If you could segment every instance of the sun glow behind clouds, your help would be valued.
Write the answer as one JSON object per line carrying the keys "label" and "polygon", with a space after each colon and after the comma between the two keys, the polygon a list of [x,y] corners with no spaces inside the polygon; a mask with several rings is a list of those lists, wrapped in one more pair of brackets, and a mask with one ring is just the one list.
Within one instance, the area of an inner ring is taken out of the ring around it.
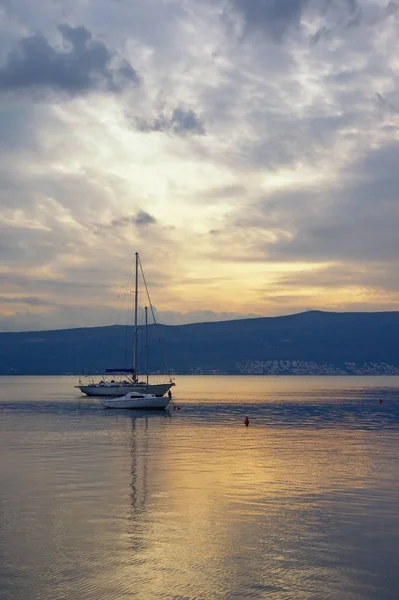
{"label": "sun glow behind clouds", "polygon": [[[397,308],[397,218],[399,103],[395,87],[397,16],[372,0],[365,4],[361,18],[355,22],[344,3],[331,3],[324,14],[311,2],[290,13],[289,2],[272,27],[277,14],[260,2],[190,3],[160,3],[158,13],[150,3],[138,0],[133,20],[130,6],[122,1],[110,14],[106,2],[60,7],[45,3],[34,12],[30,0],[23,0],[12,10],[4,9],[4,40],[0,52],[0,176],[0,238],[2,290],[0,296],[0,328],[11,329],[101,325],[132,265],[135,250],[141,253],[159,316],[170,322],[197,320],[199,315],[276,315],[308,309],[365,310]],[[81,70],[62,80],[67,51]],[[51,59],[63,66],[54,80]],[[72,41],[59,46],[61,31]],[[29,85],[22,77],[29,65]],[[8,52],[16,52],[14,62],[8,59]],[[101,62],[92,63],[100,50]]]}

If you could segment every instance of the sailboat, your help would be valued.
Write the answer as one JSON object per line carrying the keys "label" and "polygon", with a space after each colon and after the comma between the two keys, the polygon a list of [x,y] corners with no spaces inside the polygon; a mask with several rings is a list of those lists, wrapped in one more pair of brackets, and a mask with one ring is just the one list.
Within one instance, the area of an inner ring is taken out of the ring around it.
{"label": "sailboat", "polygon": [[[138,301],[139,279],[139,262],[142,270],[138,251],[135,254],[135,295],[134,318],[134,345],[133,366],[130,368],[123,368],[109,369],[105,370],[105,376],[98,382],[92,382],[85,384],[79,381],[79,385],[75,386],[83,393],[89,396],[106,397],[121,397],[131,393],[142,395],[145,394],[151,394],[158,398],[162,398],[175,384],[169,375],[169,381],[165,383],[149,383],[148,372],[146,381],[140,380],[137,374],[138,350]],[[148,355],[148,341],[147,343],[147,357]],[[148,357],[147,359],[147,372],[148,370]]]}
{"label": "sailboat", "polygon": [[142,394],[135,392],[131,392],[121,397],[119,397],[106,399],[103,403],[105,408],[122,409],[139,409],[143,410],[154,409],[164,409],[168,406],[170,399],[168,396],[164,397],[157,397],[153,394]]}

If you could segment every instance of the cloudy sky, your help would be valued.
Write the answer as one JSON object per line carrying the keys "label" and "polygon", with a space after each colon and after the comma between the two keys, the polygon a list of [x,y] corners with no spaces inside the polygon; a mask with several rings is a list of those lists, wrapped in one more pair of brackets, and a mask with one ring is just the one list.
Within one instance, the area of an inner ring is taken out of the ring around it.
{"label": "cloudy sky", "polygon": [[131,294],[134,252],[139,250],[159,320],[168,324],[263,315],[274,316],[314,309],[341,311],[399,310],[399,102],[398,79],[399,1],[379,0],[65,0],[0,0],[0,329],[4,331],[102,325],[126,321]]}

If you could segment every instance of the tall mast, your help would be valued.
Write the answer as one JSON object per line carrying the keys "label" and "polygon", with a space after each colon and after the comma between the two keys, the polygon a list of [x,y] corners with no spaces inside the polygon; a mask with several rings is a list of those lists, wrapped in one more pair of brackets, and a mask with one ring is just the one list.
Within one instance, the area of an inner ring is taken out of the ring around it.
{"label": "tall mast", "polygon": [[146,378],[147,392],[148,394],[149,380],[149,353],[148,332],[148,308],[149,307],[145,306],[145,322],[146,342]]}
{"label": "tall mast", "polygon": [[139,255],[137,251],[135,254],[135,300],[134,323],[134,351],[133,370],[133,374],[134,382],[137,382],[137,369],[138,337],[138,267]]}

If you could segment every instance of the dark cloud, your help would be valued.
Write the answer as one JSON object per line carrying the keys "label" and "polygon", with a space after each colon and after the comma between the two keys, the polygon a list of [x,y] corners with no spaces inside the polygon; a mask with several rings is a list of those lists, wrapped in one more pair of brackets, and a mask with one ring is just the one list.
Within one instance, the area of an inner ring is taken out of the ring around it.
{"label": "dark cloud", "polygon": [[157,222],[156,221],[155,217],[144,211],[139,211],[135,218],[135,223],[138,225],[147,225],[154,224]]}
{"label": "dark cloud", "polygon": [[147,212],[140,209],[135,215],[128,215],[114,219],[108,224],[96,224],[95,227],[99,229],[121,228],[129,226],[129,225],[144,226],[155,224],[157,222],[156,218]]}
{"label": "dark cloud", "polygon": [[303,9],[308,4],[308,0],[231,0],[233,6],[243,14],[246,23],[249,28],[262,29],[275,39],[281,39],[287,29],[293,25],[299,24]]}
{"label": "dark cloud", "polygon": [[399,9],[399,4],[398,0],[391,0],[386,7],[385,12],[386,10],[386,16],[388,17],[397,13]]}
{"label": "dark cloud", "polygon": [[130,224],[134,224],[138,226],[156,224],[156,218],[144,211],[140,210],[136,215],[130,215],[116,219],[112,219],[110,226],[113,227],[124,227]]}
{"label": "dark cloud", "polygon": [[[308,10],[310,15],[316,15],[324,21],[316,33],[311,38],[312,43],[316,43],[324,37],[336,32],[337,28],[344,30],[359,25],[362,17],[362,8],[357,0],[308,0],[230,0],[230,4],[244,16],[246,28],[263,32],[276,41],[281,41],[288,30],[294,27],[299,27],[306,10]],[[395,12],[395,5],[387,9],[389,14]]]}
{"label": "dark cloud", "polygon": [[136,119],[136,124],[139,130],[145,132],[163,132],[178,135],[192,134],[199,135],[205,135],[205,129],[201,120],[193,110],[185,110],[181,108],[175,108],[170,116],[162,114],[153,120],[148,120],[140,118]]}
{"label": "dark cloud", "polygon": [[73,27],[67,24],[63,24],[58,27],[64,43],[62,48],[53,47],[43,35],[39,34],[23,38],[19,41],[14,49],[9,52],[4,63],[0,68],[0,92],[11,92],[23,90],[56,91],[74,95],[86,94],[91,91],[101,89],[113,92],[120,92],[128,83],[136,83],[138,79],[137,73],[127,61],[118,59],[102,42],[93,39],[89,30],[84,27]]}

